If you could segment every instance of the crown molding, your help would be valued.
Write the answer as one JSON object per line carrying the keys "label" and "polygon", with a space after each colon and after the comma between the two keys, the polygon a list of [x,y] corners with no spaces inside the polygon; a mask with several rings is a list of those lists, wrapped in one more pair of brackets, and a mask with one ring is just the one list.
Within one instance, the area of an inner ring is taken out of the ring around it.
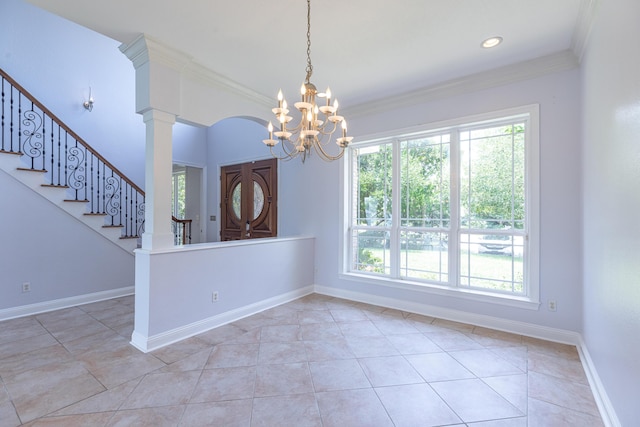
{"label": "crown molding", "polygon": [[136,68],[150,61],[159,63],[177,71],[185,78],[205,86],[224,90],[261,105],[269,106],[273,103],[272,99],[249,88],[196,62],[194,58],[155,39],[145,34],[141,34],[130,43],[120,45],[119,50],[130,59]]}
{"label": "crown molding", "polygon": [[192,57],[157,40],[145,34],[141,34],[130,43],[120,45],[119,50],[131,60],[135,68],[137,68],[146,63],[151,61],[159,63],[180,72],[193,61]]}
{"label": "crown molding", "polygon": [[592,28],[598,5],[599,0],[583,0],[580,5],[579,13],[571,43],[571,49],[577,57],[580,63],[584,54],[589,37]]}
{"label": "crown molding", "polygon": [[580,64],[572,50],[565,50],[557,53],[526,61],[474,74],[451,80],[438,84],[421,88],[386,98],[367,101],[344,109],[344,114],[351,117],[355,117],[384,112],[449,97],[540,77],[549,74],[575,68]]}
{"label": "crown molding", "polygon": [[191,80],[202,84],[206,86],[220,88],[254,102],[264,106],[272,107],[274,100],[243,85],[202,65],[192,60],[183,73]]}

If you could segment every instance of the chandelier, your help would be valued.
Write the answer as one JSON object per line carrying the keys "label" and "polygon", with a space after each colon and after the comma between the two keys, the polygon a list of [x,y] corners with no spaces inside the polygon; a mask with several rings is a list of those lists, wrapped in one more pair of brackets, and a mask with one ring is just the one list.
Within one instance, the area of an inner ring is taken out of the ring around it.
{"label": "chandelier", "polygon": [[[338,99],[331,100],[332,95],[329,88],[323,93],[319,93],[314,85],[310,80],[313,70],[310,55],[311,44],[310,33],[310,0],[307,0],[307,55],[306,78],[300,89],[301,101],[295,103],[294,107],[300,112],[300,119],[298,124],[293,127],[290,123],[294,118],[288,115],[289,111],[287,102],[284,97],[281,89],[277,94],[278,106],[272,110],[279,125],[279,130],[275,130],[273,125],[270,121],[268,127],[269,139],[262,140],[270,149],[272,155],[279,159],[288,160],[301,156],[303,163],[313,148],[324,161],[333,161],[342,157],[346,148],[354,137],[347,137],[347,126],[344,117],[338,115]],[[334,155],[327,153],[327,145],[338,128],[339,124],[341,129],[341,136],[336,138],[335,143],[340,147],[338,153]],[[281,140],[281,156],[274,152],[274,146]],[[324,105],[318,105],[317,97],[319,102]]]}

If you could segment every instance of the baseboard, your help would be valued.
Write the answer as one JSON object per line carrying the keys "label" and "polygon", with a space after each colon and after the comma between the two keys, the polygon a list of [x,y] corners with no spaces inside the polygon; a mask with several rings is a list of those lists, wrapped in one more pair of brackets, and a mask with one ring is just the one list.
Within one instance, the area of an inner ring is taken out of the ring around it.
{"label": "baseboard", "polygon": [[37,314],[100,301],[134,294],[134,286],[127,287],[104,291],[48,301],[5,309],[0,310],[0,321]]}
{"label": "baseboard", "polygon": [[604,424],[608,427],[621,427],[621,424],[610,401],[605,389],[601,381],[587,347],[583,339],[581,338],[580,343],[577,347],[581,361],[595,400]]}
{"label": "baseboard", "polygon": [[361,302],[381,306],[452,321],[460,322],[502,331],[550,341],[578,346],[581,340],[580,334],[576,332],[505,319],[446,308],[387,297],[383,297],[325,286],[314,285],[314,292],[325,295]]}
{"label": "baseboard", "polygon": [[207,331],[241,319],[282,304],[286,303],[314,292],[313,285],[302,288],[242,307],[225,312],[218,315],[155,335],[147,337],[135,331],[132,334],[131,344],[142,352],[149,352]]}

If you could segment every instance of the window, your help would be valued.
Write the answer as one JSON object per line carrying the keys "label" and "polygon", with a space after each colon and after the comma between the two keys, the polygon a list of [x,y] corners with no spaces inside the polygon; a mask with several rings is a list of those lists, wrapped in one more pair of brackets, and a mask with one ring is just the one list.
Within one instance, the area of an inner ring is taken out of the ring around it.
{"label": "window", "polygon": [[524,303],[519,305],[530,308],[538,303],[538,163],[538,107],[530,106],[426,127],[409,132],[354,144],[345,159],[348,176],[345,269],[346,274],[393,284],[447,292],[474,298]]}
{"label": "window", "polygon": [[186,169],[183,167],[177,167],[175,165],[172,175],[172,215],[179,219],[185,219],[185,213],[186,181]]}

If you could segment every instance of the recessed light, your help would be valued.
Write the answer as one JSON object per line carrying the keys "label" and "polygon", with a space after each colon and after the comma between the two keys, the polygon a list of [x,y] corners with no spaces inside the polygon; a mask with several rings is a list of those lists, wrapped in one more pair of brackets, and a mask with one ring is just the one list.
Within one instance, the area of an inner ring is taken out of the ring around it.
{"label": "recessed light", "polygon": [[496,46],[500,44],[503,40],[503,38],[499,36],[495,36],[487,39],[482,42],[481,46],[484,48],[491,48]]}

